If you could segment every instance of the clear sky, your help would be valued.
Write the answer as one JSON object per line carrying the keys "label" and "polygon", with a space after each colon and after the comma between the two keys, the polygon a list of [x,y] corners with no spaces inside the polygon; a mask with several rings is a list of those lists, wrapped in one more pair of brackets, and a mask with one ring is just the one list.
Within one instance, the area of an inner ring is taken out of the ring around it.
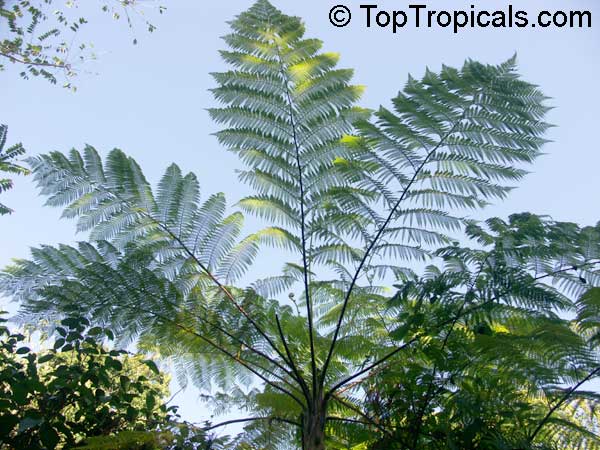
{"label": "clear sky", "polygon": [[[216,130],[205,109],[215,105],[208,90],[215,85],[208,73],[225,69],[216,51],[225,47],[219,37],[229,32],[226,22],[251,5],[251,0],[194,1],[190,0],[162,1],[168,12],[154,20],[159,30],[149,35],[140,27],[135,33],[139,45],[131,45],[132,33],[123,23],[116,24],[100,14],[92,12],[89,28],[84,29],[85,40],[93,40],[100,58],[81,67],[87,72],[75,80],[79,89],[75,94],[40,80],[21,81],[14,68],[0,74],[0,121],[9,125],[9,144],[21,141],[31,155],[55,150],[66,151],[90,143],[103,154],[117,146],[137,159],[152,183],[156,181],[170,162],[176,162],[185,170],[197,173],[205,195],[223,190],[232,204],[249,190],[238,183],[234,170],[240,165],[234,156],[221,148],[211,134]],[[458,67],[467,57],[487,63],[500,63],[517,52],[520,70],[524,78],[541,86],[555,107],[548,120],[558,126],[550,131],[552,142],[545,147],[546,155],[539,159],[526,179],[506,202],[488,208],[481,217],[529,211],[583,224],[594,224],[600,219],[596,196],[600,190],[600,149],[597,136],[600,126],[600,1],[596,0],[512,0],[531,15],[541,10],[579,9],[592,11],[592,29],[464,29],[456,35],[449,29],[417,29],[411,25],[394,35],[390,29],[366,29],[360,3],[376,3],[385,10],[406,7],[408,1],[313,0],[295,1],[273,0],[274,4],[289,14],[301,16],[307,24],[307,36],[322,38],[326,50],[341,53],[341,66],[355,68],[355,83],[367,85],[362,105],[373,108],[388,103],[406,81],[408,73],[421,77],[426,67],[436,71],[444,64]],[[73,222],[59,221],[59,211],[43,207],[30,179],[17,179],[15,189],[1,199],[17,213],[0,218],[0,266],[5,266],[13,257],[27,257],[29,248],[40,244],[71,243],[75,239]],[[471,5],[487,10],[506,9],[511,0],[420,0],[431,9],[470,9]],[[209,417],[191,388],[175,399],[187,420],[198,421]],[[346,28],[333,28],[328,18],[330,8],[342,2],[353,10],[353,22]]]}

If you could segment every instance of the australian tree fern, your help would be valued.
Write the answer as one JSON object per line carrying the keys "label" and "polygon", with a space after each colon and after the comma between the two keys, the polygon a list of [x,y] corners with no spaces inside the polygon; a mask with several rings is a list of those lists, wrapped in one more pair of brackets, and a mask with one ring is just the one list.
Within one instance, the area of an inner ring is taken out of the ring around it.
{"label": "australian tree fern", "polygon": [[[237,445],[275,445],[280,448],[299,443],[304,449],[345,448],[360,443],[378,448],[437,448],[429,437],[440,432],[439,417],[451,423],[455,414],[466,414],[463,404],[482,398],[477,383],[478,369],[497,380],[508,400],[535,406],[514,440],[502,439],[515,430],[500,421],[480,432],[482,437],[503,445],[531,446],[577,432],[586,446],[598,439],[580,431],[588,424],[579,415],[592,410],[599,399],[560,388],[565,384],[576,386],[597,367],[593,345],[597,340],[597,296],[586,288],[597,285],[597,230],[516,215],[508,223],[496,219],[479,226],[463,216],[505,197],[540,153],[547,132],[545,95],[517,74],[515,57],[497,66],[468,60],[461,69],[446,67],[409,80],[388,108],[371,111],[356,106],[363,89],[352,84],[352,70],[337,68],[339,55],[322,51],[322,41],[306,37],[301,19],[284,15],[266,0],[261,0],[233,21],[222,56],[230,69],[214,75],[217,105],[209,114],[223,128],[215,134],[221,145],[236,153],[246,166],[239,177],[256,192],[238,202],[240,211],[230,212],[221,193],[201,199],[197,178],[172,164],[155,189],[148,184],[137,162],[115,149],[104,159],[91,147],[65,155],[56,152],[29,159],[35,178],[49,205],[64,208],[64,217],[77,219],[77,230],[89,232],[89,241],[73,246],[35,248],[31,261],[20,261],[4,272],[0,284],[3,292],[22,302],[28,316],[82,310],[99,322],[109,322],[125,336],[176,360],[205,387],[217,387],[212,399],[219,408],[228,402],[255,412]],[[292,258],[282,269],[243,288],[237,285],[264,243],[287,249]],[[268,222],[268,228],[242,238],[243,213],[254,214]],[[415,390],[388,404],[387,394],[410,385]],[[452,245],[464,230],[479,248]],[[414,260],[429,264],[421,276],[405,266]],[[445,434],[465,446],[463,431],[450,427]],[[579,312],[577,324],[559,318],[560,312]],[[503,367],[511,354],[520,353],[513,367]],[[258,381],[261,387],[243,390],[240,384]],[[510,378],[524,376],[519,385]]]}

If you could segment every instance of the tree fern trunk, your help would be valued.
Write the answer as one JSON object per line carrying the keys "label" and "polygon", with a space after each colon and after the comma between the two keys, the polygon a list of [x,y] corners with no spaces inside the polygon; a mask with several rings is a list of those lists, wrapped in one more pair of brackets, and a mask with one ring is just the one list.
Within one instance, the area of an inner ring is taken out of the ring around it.
{"label": "tree fern trunk", "polygon": [[302,450],[325,450],[325,432],[326,404],[320,397],[313,405],[312,411],[305,413],[302,423],[303,428],[302,439]]}

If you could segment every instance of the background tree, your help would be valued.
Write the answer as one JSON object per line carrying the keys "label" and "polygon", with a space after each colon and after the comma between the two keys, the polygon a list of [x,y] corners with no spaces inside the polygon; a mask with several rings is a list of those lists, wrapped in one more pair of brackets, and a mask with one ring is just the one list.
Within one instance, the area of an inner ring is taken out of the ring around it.
{"label": "background tree", "polygon": [[90,328],[87,319],[71,317],[65,319],[55,328],[56,338],[52,349],[33,352],[26,344],[24,334],[10,332],[5,326],[1,328],[2,335],[0,359],[0,448],[52,449],[81,445],[88,438],[120,433],[121,442],[137,443],[137,447],[158,448],[159,441],[169,442],[168,435],[159,435],[160,426],[166,428],[174,411],[164,403],[168,393],[168,378],[160,374],[154,362],[121,350],[108,349],[101,343],[105,339],[115,339],[111,331],[97,327]]}
{"label": "background tree", "polygon": [[[7,62],[17,64],[23,68],[19,75],[26,79],[32,76],[41,76],[53,84],[57,84],[57,76],[62,75],[65,87],[74,88],[70,80],[78,72],[77,65],[90,58],[95,58],[91,45],[75,40],[80,29],[89,20],[74,13],[79,4],[77,0],[68,1],[42,0],[34,1],[24,0],[0,0],[0,28],[5,32],[0,44],[0,71],[4,70]],[[144,7],[150,4],[142,0],[108,0],[97,2],[99,8],[118,21],[123,15],[131,29],[135,22],[141,20],[151,33],[156,27],[146,19]],[[158,12],[162,14],[165,8],[157,5]],[[134,45],[138,39],[133,39]]]}
{"label": "background tree", "polygon": [[394,432],[375,443],[373,448],[432,449],[504,448],[593,449],[600,445],[596,432],[599,418],[596,411],[599,398],[597,392],[578,390],[600,370],[597,352],[589,336],[582,332],[581,298],[589,298],[588,278],[596,283],[600,236],[598,226],[581,228],[572,223],[556,222],[529,213],[510,216],[508,223],[497,218],[486,221],[488,226],[470,225],[466,233],[484,247],[471,249],[454,246],[438,250],[445,263],[443,267],[429,266],[424,278],[407,277],[398,285],[399,291],[388,303],[397,316],[387,324],[393,336],[412,343],[410,353],[402,353],[391,363],[381,368],[362,384],[347,385],[347,390],[362,389],[378,422]]}
{"label": "background tree", "polygon": [[[104,161],[92,147],[65,155],[55,152],[29,160],[47,204],[64,208],[63,217],[77,218],[77,230],[89,232],[89,240],[73,246],[35,248],[32,261],[21,261],[4,272],[0,287],[23,305],[23,318],[34,321],[40,314],[61,317],[75,308],[99,324],[109,323],[118,334],[151,346],[174,361],[201,386],[210,390],[217,411],[233,405],[252,413],[233,422],[247,422],[246,432],[237,437],[236,448],[290,448],[316,449],[395,445],[406,449],[428,444],[432,433],[444,430],[447,442],[479,444],[492,433],[509,432],[492,420],[471,429],[467,401],[489,408],[493,405],[469,391],[467,358],[476,347],[472,363],[487,384],[498,384],[514,424],[527,420],[525,442],[535,446],[552,442],[545,432],[555,425],[553,438],[597,440],[592,427],[577,426],[588,402],[579,402],[571,422],[557,426],[573,403],[559,400],[558,384],[595,375],[595,354],[583,331],[573,332],[557,313],[574,309],[574,291],[597,283],[594,254],[572,246],[568,237],[554,231],[544,238],[554,253],[531,257],[531,267],[513,267],[514,255],[497,248],[463,216],[505,196],[539,154],[547,130],[545,98],[537,87],[520,79],[514,58],[495,67],[468,60],[461,69],[445,67],[418,80],[410,77],[404,89],[392,100],[393,108],[381,108],[374,113],[355,106],[363,88],[351,85],[352,71],[336,68],[338,55],[321,51],[322,42],[304,37],[302,20],[285,15],[263,0],[231,22],[232,33],[224,38],[230,49],[220,53],[232,69],[215,75],[215,98],[223,104],[210,114],[223,128],[216,137],[248,166],[239,176],[257,192],[237,203],[243,211],[265,218],[269,227],[241,239],[242,212],[228,213],[222,193],[200,200],[197,178],[171,165],[154,190],[135,161],[116,149]],[[243,288],[236,286],[264,243],[289,250],[294,259],[279,272]],[[503,339],[515,349],[531,352],[511,371],[495,371],[501,361],[490,367],[491,348],[500,347]],[[466,226],[491,249],[474,250],[451,244]],[[449,275],[431,267],[421,278],[405,264],[445,258]],[[523,417],[522,401],[535,405],[541,392],[558,401]],[[393,417],[382,417],[378,395],[395,408]],[[548,353],[545,346],[555,334],[568,338],[551,347],[560,351]],[[443,370],[452,370],[463,378],[446,383]],[[575,267],[587,272],[572,279],[563,275]],[[551,288],[554,279],[565,283],[566,294]],[[374,388],[369,381],[390,375]],[[513,374],[528,378],[510,383]],[[443,405],[445,416],[437,414],[436,405]],[[405,393],[398,387],[412,387],[416,392]],[[215,430],[231,421],[206,427]],[[415,350],[420,360],[405,355]],[[536,392],[521,393],[525,385]]]}

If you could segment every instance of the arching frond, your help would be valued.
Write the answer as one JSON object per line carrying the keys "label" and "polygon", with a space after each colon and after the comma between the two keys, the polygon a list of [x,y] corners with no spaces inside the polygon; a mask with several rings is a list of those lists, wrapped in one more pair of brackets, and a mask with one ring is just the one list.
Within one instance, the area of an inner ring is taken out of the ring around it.
{"label": "arching frond", "polygon": [[[106,241],[122,250],[135,241],[136,246],[148,246],[154,253],[154,258],[166,267],[181,269],[186,260],[194,259],[211,272],[235,272],[238,277],[252,262],[256,252],[243,252],[237,247],[237,258],[230,254],[238,244],[244,218],[238,213],[225,217],[226,204],[223,194],[215,194],[201,204],[199,184],[194,174],[183,175],[179,167],[173,164],[166,171],[160,181],[155,195],[137,163],[119,150],[113,150],[108,156],[104,165],[96,150],[87,145],[82,155],[74,149],[68,158],[57,152],[29,159],[35,174],[35,179],[44,194],[48,196],[47,205],[64,207],[63,217],[76,218],[78,231],[89,231],[91,241]],[[236,264],[236,269],[227,267],[227,262]]]}
{"label": "arching frond", "polygon": [[[25,175],[29,173],[29,170],[13,162],[18,156],[22,155],[25,151],[22,144],[15,144],[5,149],[7,137],[8,127],[0,124],[0,172]],[[7,178],[0,178],[0,194],[12,188],[13,184],[12,180]],[[12,212],[12,210],[0,202],[0,215],[4,215]]]}

